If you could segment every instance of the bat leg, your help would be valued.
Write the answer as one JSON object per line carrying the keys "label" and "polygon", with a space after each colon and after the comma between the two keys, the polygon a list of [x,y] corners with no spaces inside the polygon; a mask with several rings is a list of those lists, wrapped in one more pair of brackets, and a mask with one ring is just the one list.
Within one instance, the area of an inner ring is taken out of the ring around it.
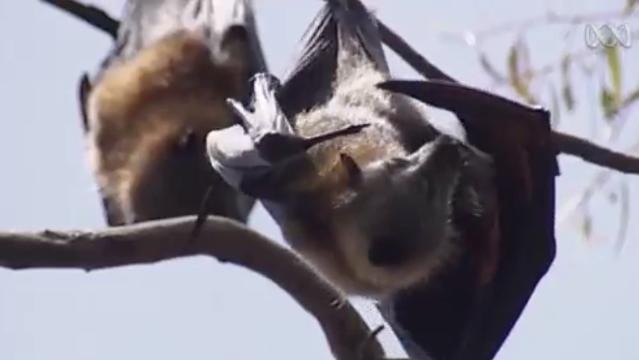
{"label": "bat leg", "polygon": [[239,124],[245,131],[253,144],[254,150],[261,159],[274,163],[303,151],[303,140],[296,135],[287,118],[282,111],[276,98],[276,92],[279,87],[279,80],[270,74],[260,73],[253,76],[253,95],[251,105],[246,107],[236,100],[228,99],[228,104],[239,119]]}

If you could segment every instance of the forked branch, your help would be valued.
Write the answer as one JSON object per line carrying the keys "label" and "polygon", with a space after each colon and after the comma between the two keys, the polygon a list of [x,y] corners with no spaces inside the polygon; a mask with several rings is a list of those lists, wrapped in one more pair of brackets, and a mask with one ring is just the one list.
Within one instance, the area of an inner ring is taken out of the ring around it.
{"label": "forked branch", "polygon": [[66,268],[91,270],[138,264],[145,264],[192,255],[206,255],[250,269],[268,278],[288,293],[306,310],[313,315],[322,327],[333,353],[337,359],[384,359],[384,353],[378,341],[370,336],[372,332],[349,302],[342,300],[334,288],[316,275],[302,260],[286,249],[237,222],[222,217],[210,217],[203,227],[200,235],[196,240],[189,237],[196,217],[186,217],[144,223],[89,232],[0,233],[0,266],[11,269],[54,268]]}

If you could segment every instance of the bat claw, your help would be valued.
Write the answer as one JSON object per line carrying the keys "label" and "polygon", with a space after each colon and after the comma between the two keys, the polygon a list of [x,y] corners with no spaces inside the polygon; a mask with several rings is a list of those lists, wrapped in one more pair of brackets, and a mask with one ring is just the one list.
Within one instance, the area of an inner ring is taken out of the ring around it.
{"label": "bat claw", "polygon": [[227,102],[234,113],[240,117],[242,125],[251,138],[256,142],[262,137],[267,134],[273,134],[294,135],[294,131],[288,120],[282,111],[276,97],[276,90],[279,85],[279,80],[270,74],[260,73],[253,76],[253,89],[252,112],[237,101],[232,99],[227,99]]}

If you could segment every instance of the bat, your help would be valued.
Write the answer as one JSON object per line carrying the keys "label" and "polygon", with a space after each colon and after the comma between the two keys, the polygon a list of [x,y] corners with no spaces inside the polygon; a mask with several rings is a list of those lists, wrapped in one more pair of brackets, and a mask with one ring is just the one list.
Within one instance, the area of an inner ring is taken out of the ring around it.
{"label": "bat", "polygon": [[[548,144],[548,112],[531,108],[474,89],[443,82],[391,82],[375,21],[359,1],[328,1],[308,31],[303,53],[283,85],[264,74],[255,79],[253,104],[247,108],[230,103],[246,124],[211,132],[206,140],[211,163],[230,185],[262,200],[282,229],[285,239],[316,269],[346,293],[378,299],[380,309],[414,359],[491,359],[515,322],[539,279],[543,276],[554,256],[553,217],[555,154]],[[371,125],[348,137],[334,137],[309,149],[298,148],[275,158],[268,156],[269,148],[264,139],[302,138],[360,123]],[[438,132],[430,125],[421,105],[398,93],[454,112],[461,117],[469,136],[464,142]]]}
{"label": "bat", "polygon": [[[205,148],[205,136],[212,130],[228,127],[237,121],[225,102],[228,97],[247,102],[250,94],[249,80],[253,75],[266,69],[250,0],[127,0],[121,21],[109,19],[100,11],[96,26],[114,36],[114,45],[93,77],[83,76],[79,88],[83,126],[88,144],[90,160],[103,202],[108,225],[122,225],[148,220],[196,214],[208,189],[210,197],[207,213],[233,218],[240,221],[246,221],[254,200],[228,186],[208,164]],[[92,8],[77,15],[84,18],[98,10]]]}

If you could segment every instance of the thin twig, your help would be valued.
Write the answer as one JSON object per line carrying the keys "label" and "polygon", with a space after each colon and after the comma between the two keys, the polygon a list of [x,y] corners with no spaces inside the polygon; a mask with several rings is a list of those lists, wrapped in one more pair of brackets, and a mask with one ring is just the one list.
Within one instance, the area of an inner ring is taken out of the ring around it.
{"label": "thin twig", "polygon": [[[583,191],[581,191],[576,195],[571,197],[562,207],[557,213],[557,223],[561,224],[565,222],[579,209],[584,207],[596,193],[600,189],[607,184],[608,181],[612,178],[613,174],[608,168],[599,171],[593,178]],[[639,141],[631,147],[626,151],[629,153],[639,153]]]}
{"label": "thin twig", "polygon": [[[553,131],[553,138],[557,150],[562,153],[580,157],[585,161],[591,163],[626,173],[635,174],[639,174],[639,158],[619,153],[574,136]],[[457,82],[454,78],[450,76],[429,61],[415,50],[398,35],[387,26],[380,21],[378,21],[380,32],[383,42],[419,73],[426,78],[437,80],[441,80]]]}
{"label": "thin twig", "polygon": [[383,359],[383,350],[378,340],[369,338],[370,330],[351,304],[346,302],[338,308],[331,305],[340,295],[333,287],[319,277],[299,258],[289,251],[239,223],[225,218],[211,216],[203,226],[201,236],[196,240],[189,242],[189,236],[196,217],[188,217],[156,221],[89,232],[0,233],[0,266],[11,269],[44,268],[73,268],[91,270],[138,264],[145,264],[192,255],[207,255],[248,268],[268,278],[287,292],[320,323],[335,357],[341,360],[355,360],[360,354],[361,344],[368,343],[366,350],[366,359]]}
{"label": "thin twig", "polygon": [[[552,12],[536,17],[527,20],[511,22],[500,24],[480,30],[467,32],[473,35],[477,41],[481,41],[491,37],[501,35],[513,31],[520,32],[530,30],[536,27],[551,25],[578,25],[588,23],[595,23],[619,18],[623,19],[637,16],[639,13],[635,13],[629,14],[622,11],[611,11],[589,14],[573,15],[559,14]],[[467,35],[457,35],[464,38]]]}
{"label": "thin twig", "polygon": [[84,4],[71,0],[40,0],[60,9],[84,21],[106,33],[114,40],[117,36],[119,25],[119,21],[110,16],[103,10],[94,6]]}
{"label": "thin twig", "polygon": [[456,82],[455,80],[425,58],[415,50],[400,36],[378,19],[378,27],[382,41],[386,44],[406,62],[423,76],[429,78],[445,80],[452,82]]}
{"label": "thin twig", "polygon": [[630,213],[630,187],[626,181],[622,181],[620,188],[620,192],[619,196],[620,200],[620,213],[619,228],[616,242],[615,247],[618,253],[622,252],[627,236],[627,232],[629,227]]}

